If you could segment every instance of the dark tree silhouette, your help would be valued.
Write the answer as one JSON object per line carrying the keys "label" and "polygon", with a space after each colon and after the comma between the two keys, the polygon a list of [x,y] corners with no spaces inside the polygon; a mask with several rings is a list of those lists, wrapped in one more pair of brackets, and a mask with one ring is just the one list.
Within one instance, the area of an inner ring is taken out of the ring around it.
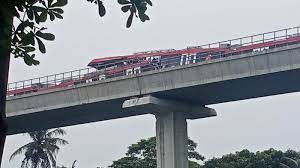
{"label": "dark tree silhouette", "polygon": [[28,134],[32,140],[32,141],[27,144],[26,144],[19,148],[11,155],[10,160],[14,159],[16,157],[15,156],[24,154],[24,158],[21,165],[21,168],[47,168],[56,167],[56,155],[60,149],[60,145],[67,145],[68,141],[65,140],[57,137],[57,136],[61,135],[65,135],[66,133],[63,129],[57,128],[57,129],[50,131],[52,130],[46,130],[36,131],[28,133]]}

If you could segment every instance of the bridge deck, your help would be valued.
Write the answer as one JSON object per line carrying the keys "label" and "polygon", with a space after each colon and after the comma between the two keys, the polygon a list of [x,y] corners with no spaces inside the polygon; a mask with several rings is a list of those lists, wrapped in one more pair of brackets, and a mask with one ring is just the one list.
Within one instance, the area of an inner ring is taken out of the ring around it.
{"label": "bridge deck", "polygon": [[131,76],[120,77],[86,84],[77,85],[71,88],[45,91],[13,97],[9,97],[7,101],[7,113],[9,125],[9,134],[15,134],[35,130],[38,123],[39,129],[78,124],[145,114],[149,112],[134,113],[136,112],[122,112],[122,105],[123,101],[131,97],[135,97],[150,94],[156,97],[197,103],[202,105],[206,105],[273,95],[300,91],[300,78],[296,78],[300,73],[300,45],[296,44],[279,48],[271,49],[259,52],[243,54],[199,63],[148,72]]}

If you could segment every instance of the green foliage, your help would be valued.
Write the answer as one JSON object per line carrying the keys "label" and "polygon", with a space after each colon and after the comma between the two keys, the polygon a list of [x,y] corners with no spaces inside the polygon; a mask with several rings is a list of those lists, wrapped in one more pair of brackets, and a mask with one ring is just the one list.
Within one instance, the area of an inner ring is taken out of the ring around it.
{"label": "green foliage", "polygon": [[28,65],[35,65],[39,64],[39,61],[35,59],[35,51],[37,47],[40,53],[46,53],[46,48],[43,41],[52,41],[56,38],[53,34],[46,32],[46,28],[41,25],[49,19],[52,21],[63,18],[62,14],[64,13],[62,7],[67,4],[67,0],[17,0],[10,4],[10,9],[13,13],[16,19],[17,24],[13,25],[11,46],[12,50],[11,52],[16,58],[19,57],[23,58],[25,63]]}
{"label": "green foliage", "polygon": [[268,150],[254,153],[247,150],[243,150],[234,154],[229,154],[224,156],[220,158],[214,158],[209,160],[204,163],[206,164],[202,167],[205,168],[282,168],[281,164],[284,163],[282,162],[287,163],[284,159],[286,157],[290,157],[295,159],[299,159],[299,155],[295,151],[289,150],[285,152],[274,150],[276,149],[270,149]]}
{"label": "green foliage", "polygon": [[191,168],[201,168],[201,165],[198,165],[200,164],[194,161],[189,161],[188,165],[189,163],[188,167]]}
{"label": "green foliage", "polygon": [[[113,164],[109,167],[114,168],[156,168],[156,137],[152,137],[150,138],[145,140],[145,139],[140,140],[138,143],[130,145],[126,154],[126,156],[118,160],[113,162]],[[199,153],[195,151],[197,144],[191,140],[189,138],[188,143],[188,155],[190,159],[200,160],[204,160],[204,157],[199,154]],[[199,168],[200,166],[197,162],[189,161],[189,167],[192,168]]]}
{"label": "green foliage", "polygon": [[55,137],[59,135],[64,135],[66,134],[64,130],[59,128],[51,131],[49,130],[44,130],[32,132],[28,133],[28,134],[32,140],[33,141],[29,143],[24,145],[18,149],[11,155],[10,160],[14,159],[15,156],[19,155],[24,154],[24,158],[21,165],[21,168],[47,168],[56,167],[56,155],[58,152],[60,148],[59,146],[68,144],[69,143],[65,140],[60,138]]}
{"label": "green foliage", "polygon": [[[146,13],[147,9],[148,9],[147,6],[148,5],[152,6],[153,5],[151,1],[152,0],[118,0],[118,2],[121,6],[122,5],[121,9],[124,13],[128,12],[130,13],[127,20],[126,25],[127,29],[128,28],[132,25],[132,23],[134,16],[135,16],[140,19],[140,21],[144,22],[151,19],[149,17]],[[103,1],[99,0],[86,0],[89,2],[94,3],[98,5],[99,14],[101,17],[105,15],[106,14],[106,10],[104,4],[103,6]]]}
{"label": "green foliage", "polygon": [[[39,61],[35,58],[36,54],[36,50],[38,47],[39,52],[43,54],[46,53],[46,49],[44,41],[52,41],[56,38],[52,33],[46,32],[47,28],[43,27],[42,24],[48,20],[53,21],[57,19],[63,19],[62,15],[64,12],[63,7],[68,4],[68,0],[2,0],[4,2],[1,2],[2,7],[11,12],[15,18],[16,23],[14,24],[12,32],[11,52],[16,58],[18,57],[23,58],[25,63],[28,65],[38,65]],[[132,24],[134,16],[138,18],[143,22],[150,20],[149,16],[146,13],[147,9],[147,5],[153,6],[151,0],[118,0],[118,3],[122,6],[121,9],[124,13],[128,12],[130,13],[126,23],[126,27],[129,28]],[[106,9],[104,5],[102,0],[87,0],[87,2],[95,3],[98,6],[99,16],[103,17],[106,13]]]}

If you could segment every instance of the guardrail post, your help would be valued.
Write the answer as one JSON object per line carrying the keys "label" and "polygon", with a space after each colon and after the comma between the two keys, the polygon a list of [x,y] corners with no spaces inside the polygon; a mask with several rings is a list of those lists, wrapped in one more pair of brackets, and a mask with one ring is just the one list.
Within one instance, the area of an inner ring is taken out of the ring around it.
{"label": "guardrail post", "polygon": [[46,77],[47,89],[49,87],[48,76]]}

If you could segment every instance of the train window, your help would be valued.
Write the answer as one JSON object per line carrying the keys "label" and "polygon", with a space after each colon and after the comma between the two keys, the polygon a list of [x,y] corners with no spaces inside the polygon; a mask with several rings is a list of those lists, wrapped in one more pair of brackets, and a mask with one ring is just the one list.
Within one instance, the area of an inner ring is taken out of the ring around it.
{"label": "train window", "polygon": [[135,59],[130,62],[132,63],[135,64],[133,63],[138,63],[140,61],[137,59]]}
{"label": "train window", "polygon": [[99,75],[99,79],[102,80],[106,79],[106,77],[103,73],[102,75]]}
{"label": "train window", "polygon": [[213,59],[218,58],[224,57],[223,56],[224,52],[222,51],[218,51],[220,52],[215,52],[211,54]]}
{"label": "train window", "polygon": [[263,50],[269,50],[269,47],[264,47]]}
{"label": "train window", "polygon": [[257,48],[253,49],[253,52],[260,52],[261,50],[261,48]]}
{"label": "train window", "polygon": [[182,64],[186,64],[195,63],[196,62],[196,58],[197,58],[196,54],[184,54],[181,59],[181,66]]}
{"label": "train window", "polygon": [[191,54],[192,63],[196,63],[197,56],[195,55],[197,54]]}
{"label": "train window", "polygon": [[16,93],[15,96],[20,95],[26,94],[24,93],[26,92],[19,92],[21,93]]}
{"label": "train window", "polygon": [[139,67],[134,68],[134,72],[133,70],[134,74],[142,73],[141,72],[141,68]]}
{"label": "train window", "polygon": [[151,61],[154,61],[152,60],[156,61],[160,59],[160,56],[154,56],[150,57],[147,57],[146,60],[147,58]]}
{"label": "train window", "polygon": [[198,59],[204,61],[202,60],[206,60],[205,59],[208,55],[208,53],[206,52],[200,52],[202,53],[197,53],[197,55]]}
{"label": "train window", "polygon": [[192,56],[190,55],[186,55],[186,60],[185,64],[190,64],[192,60]]}
{"label": "train window", "polygon": [[117,65],[110,65],[106,67],[106,70],[110,70],[114,69],[118,67]]}
{"label": "train window", "polygon": [[182,55],[180,61],[180,65],[183,65],[186,59],[186,56],[184,55]]}
{"label": "train window", "polygon": [[160,58],[160,56],[154,56],[155,59],[159,60]]}
{"label": "train window", "polygon": [[131,69],[127,69],[126,71],[126,75],[132,75],[133,74],[133,70]]}

